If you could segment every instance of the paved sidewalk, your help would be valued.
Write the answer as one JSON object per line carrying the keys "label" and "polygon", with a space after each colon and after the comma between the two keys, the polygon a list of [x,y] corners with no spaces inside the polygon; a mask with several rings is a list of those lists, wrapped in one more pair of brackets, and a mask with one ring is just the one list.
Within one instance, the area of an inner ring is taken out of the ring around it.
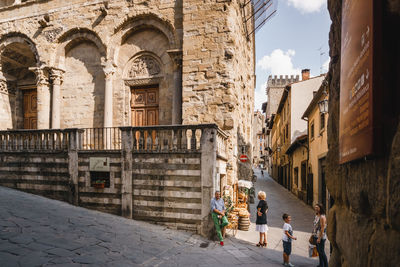
{"label": "paved sidewalk", "polygon": [[[292,242],[292,254],[289,260],[297,266],[301,265],[310,266],[318,266],[318,258],[308,258],[308,242],[312,229],[312,223],[315,215],[313,209],[297,198],[286,189],[276,182],[264,171],[264,176],[262,176],[260,170],[256,168],[255,173],[258,177],[255,184],[256,194],[255,203],[250,205],[251,219],[251,223],[249,231],[238,231],[237,238],[255,244],[259,242],[259,233],[255,231],[256,211],[256,207],[258,203],[257,192],[261,190],[266,192],[267,198],[266,198],[269,208],[267,218],[269,230],[267,234],[267,238],[268,244],[267,249],[282,252],[282,237],[283,233],[282,228],[284,223],[282,219],[283,212],[291,215],[292,219],[291,225],[293,226],[294,236],[298,238]],[[329,258],[329,243],[327,242],[325,250]]]}
{"label": "paved sidewalk", "polygon": [[[278,250],[256,248],[254,244],[235,239],[227,239],[224,247],[220,247],[218,243],[207,240],[199,236],[187,232],[170,230],[164,227],[89,210],[64,203],[6,188],[0,186],[0,266],[148,266],[281,266],[282,251]],[[296,254],[293,259],[297,266],[310,266],[311,260]]]}

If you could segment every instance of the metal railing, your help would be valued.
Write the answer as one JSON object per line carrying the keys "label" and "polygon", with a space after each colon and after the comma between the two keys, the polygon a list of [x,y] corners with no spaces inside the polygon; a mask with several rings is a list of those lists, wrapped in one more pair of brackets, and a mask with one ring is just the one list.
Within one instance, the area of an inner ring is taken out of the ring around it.
{"label": "metal railing", "polygon": [[82,145],[81,150],[121,150],[121,132],[120,128],[116,127],[107,127],[105,128],[84,128],[80,136],[81,143]]}

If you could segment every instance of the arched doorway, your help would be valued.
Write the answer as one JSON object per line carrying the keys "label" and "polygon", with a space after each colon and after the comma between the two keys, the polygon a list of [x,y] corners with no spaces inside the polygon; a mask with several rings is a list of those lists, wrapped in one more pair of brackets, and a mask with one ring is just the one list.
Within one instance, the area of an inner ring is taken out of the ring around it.
{"label": "arched doorway", "polygon": [[38,124],[37,107],[38,103],[37,98],[36,75],[35,72],[37,65],[37,56],[32,50],[30,43],[19,37],[12,37],[0,46],[0,53],[1,57],[0,66],[1,66],[0,79],[3,94],[0,97],[2,104],[4,110],[0,111],[3,115],[0,118],[1,124],[7,129],[36,129]]}

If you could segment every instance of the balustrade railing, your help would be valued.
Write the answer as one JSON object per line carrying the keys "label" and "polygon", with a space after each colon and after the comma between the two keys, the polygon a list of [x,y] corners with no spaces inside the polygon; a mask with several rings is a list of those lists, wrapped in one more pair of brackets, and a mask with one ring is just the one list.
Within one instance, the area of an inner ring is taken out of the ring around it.
{"label": "balustrade railing", "polygon": [[226,133],[219,129],[218,128],[217,137],[217,155],[222,156],[222,157],[227,158],[227,152],[226,154],[227,146],[227,139],[228,137]]}
{"label": "balustrade railing", "polygon": [[[202,125],[178,125],[158,126],[94,128],[54,130],[22,130],[0,131],[0,151],[6,151],[59,150],[65,150],[70,149],[72,144],[73,149],[94,151],[111,150],[121,150],[123,141],[122,137],[122,133],[126,131],[129,135],[131,139],[124,142],[131,142],[132,146],[132,151],[143,152],[197,151],[201,150],[201,138],[204,130],[208,129],[215,130],[215,134],[217,145],[217,154],[226,158],[226,145],[227,135],[214,124],[204,124]],[[75,134],[72,141],[71,134]]]}
{"label": "balustrade railing", "polygon": [[121,130],[117,127],[107,127],[105,128],[84,128],[81,134],[80,138],[82,145],[82,150],[121,150]]}
{"label": "balustrade railing", "polygon": [[15,151],[38,150],[63,150],[68,149],[69,131],[63,130],[16,130],[12,131],[0,131],[0,150],[5,151]]}
{"label": "balustrade railing", "polygon": [[185,151],[197,151],[201,149],[201,138],[202,134],[205,129],[214,129],[218,131],[217,125],[212,124],[205,124],[201,125],[181,125],[159,126],[129,127],[121,127],[122,131],[128,131],[132,139],[133,151],[144,152],[144,151],[153,152]]}

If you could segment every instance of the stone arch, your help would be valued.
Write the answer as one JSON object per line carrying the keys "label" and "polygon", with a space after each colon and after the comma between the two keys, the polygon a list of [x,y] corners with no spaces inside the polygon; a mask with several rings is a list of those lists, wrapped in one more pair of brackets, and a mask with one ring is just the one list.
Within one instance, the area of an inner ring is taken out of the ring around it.
{"label": "stone arch", "polygon": [[168,49],[173,49],[177,48],[179,43],[177,35],[175,29],[169,21],[162,19],[155,14],[151,13],[137,15],[126,19],[120,25],[115,28],[112,42],[117,49],[110,51],[110,57],[116,62],[118,56],[119,50],[119,46],[123,44],[129,37],[137,32],[145,30],[153,30],[158,32],[162,34],[168,41],[169,46]]}
{"label": "stone arch", "polygon": [[30,49],[34,55],[35,57],[37,67],[38,67],[42,64],[40,61],[40,57],[35,43],[26,35],[22,33],[18,32],[10,32],[0,37],[0,54],[2,53],[5,48],[9,45],[13,43],[19,43],[27,45]]}
{"label": "stone arch", "polygon": [[[45,112],[40,113],[37,108],[39,96],[37,94],[38,83],[43,80],[44,75],[39,75],[44,73],[43,64],[40,60],[39,54],[36,45],[27,35],[17,32],[10,32],[0,37],[0,92],[1,90],[0,99],[0,125],[3,127],[14,129],[22,128],[29,129],[40,127],[47,123],[41,115]],[[46,110],[46,107],[39,109]]]}
{"label": "stone arch", "polygon": [[97,33],[89,29],[85,28],[75,28],[66,32],[59,37],[58,40],[59,45],[56,52],[55,59],[55,67],[63,68],[65,54],[76,45],[82,42],[90,42],[94,44],[97,48],[100,54],[103,62],[107,57],[107,48]]}
{"label": "stone arch", "polygon": [[100,38],[98,34],[91,30],[84,28],[75,28],[66,32],[58,38],[58,46],[55,54],[54,67],[64,70],[62,81],[60,88],[60,128],[77,127],[103,127],[104,117],[105,85],[105,78],[104,67],[107,57],[107,48]]}

